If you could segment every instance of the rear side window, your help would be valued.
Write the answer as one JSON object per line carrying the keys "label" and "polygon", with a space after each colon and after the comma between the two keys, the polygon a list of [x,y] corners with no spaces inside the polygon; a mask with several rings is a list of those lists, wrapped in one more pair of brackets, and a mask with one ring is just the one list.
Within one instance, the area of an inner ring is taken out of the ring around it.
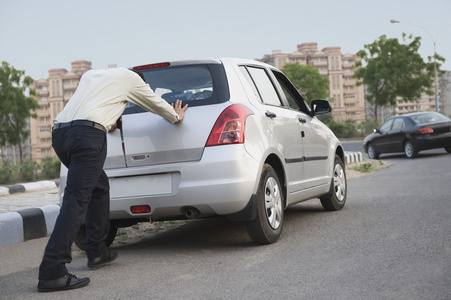
{"label": "rear side window", "polygon": [[282,106],[280,99],[272,83],[265,70],[261,68],[249,67],[248,66],[248,70],[258,91],[263,102],[268,105],[278,106]]}
{"label": "rear side window", "polygon": [[[194,65],[174,66],[155,68],[140,71],[144,76],[145,80],[150,86],[155,93],[164,99],[169,103],[174,103],[178,99],[191,107],[225,102],[229,100],[229,90],[224,69],[221,64],[198,64]],[[124,114],[144,112],[145,110],[129,102]]]}

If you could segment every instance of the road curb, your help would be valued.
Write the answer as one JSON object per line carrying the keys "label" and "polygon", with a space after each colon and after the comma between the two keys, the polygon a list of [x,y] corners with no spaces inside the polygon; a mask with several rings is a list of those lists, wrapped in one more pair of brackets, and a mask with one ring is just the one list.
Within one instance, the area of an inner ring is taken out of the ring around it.
{"label": "road curb", "polygon": [[11,212],[0,214],[0,247],[3,247],[29,240],[45,237],[52,232],[58,215],[60,210],[60,206],[56,204],[49,205],[38,208],[29,208],[15,212]]}
{"label": "road curb", "polygon": [[363,156],[362,152],[345,152],[346,164],[346,165],[356,163],[363,161]]}
{"label": "road curb", "polygon": [[47,189],[57,188],[59,185],[59,181],[58,179],[56,180],[47,180],[21,184],[8,186],[6,187],[0,187],[0,196],[1,196],[18,193],[29,192],[37,191]]}

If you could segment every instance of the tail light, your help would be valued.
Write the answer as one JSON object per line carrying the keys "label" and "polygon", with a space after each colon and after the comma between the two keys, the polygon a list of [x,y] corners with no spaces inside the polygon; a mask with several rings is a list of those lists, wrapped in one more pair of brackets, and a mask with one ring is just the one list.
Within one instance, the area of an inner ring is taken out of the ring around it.
{"label": "tail light", "polygon": [[424,128],[419,128],[418,131],[420,134],[432,134],[434,132],[432,128],[426,127],[422,127]]}
{"label": "tail light", "polygon": [[169,62],[164,62],[162,63],[158,63],[145,65],[133,67],[134,70],[138,70],[138,71],[142,70],[158,68],[167,67],[171,66]]}
{"label": "tail light", "polygon": [[244,105],[240,104],[235,104],[226,108],[221,114],[218,118],[213,128],[207,141],[206,146],[216,146],[220,145],[231,144],[244,143],[245,120],[248,116],[254,114],[249,108]]}
{"label": "tail light", "polygon": [[150,213],[151,209],[149,205],[139,205],[135,206],[131,206],[130,209],[131,213],[136,214]]}

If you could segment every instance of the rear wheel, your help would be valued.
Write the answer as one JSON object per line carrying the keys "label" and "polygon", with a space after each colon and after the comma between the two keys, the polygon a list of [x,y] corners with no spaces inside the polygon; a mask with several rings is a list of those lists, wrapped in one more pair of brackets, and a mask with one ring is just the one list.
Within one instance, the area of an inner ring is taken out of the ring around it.
{"label": "rear wheel", "polygon": [[281,185],[277,174],[269,164],[265,164],[263,170],[260,180],[257,193],[257,216],[255,220],[251,221],[246,224],[249,235],[255,243],[262,244],[270,244],[276,242],[280,236],[282,231],[284,214],[284,197]]}
{"label": "rear wheel", "polygon": [[379,154],[376,150],[372,144],[369,144],[367,148],[368,157],[371,159],[378,159],[379,155]]}
{"label": "rear wheel", "polygon": [[321,203],[324,209],[328,211],[334,211],[341,210],[344,206],[346,202],[347,196],[347,183],[345,169],[344,164],[339,156],[335,155],[333,175],[329,192],[321,197],[320,198]]}
{"label": "rear wheel", "polygon": [[418,152],[414,145],[413,145],[411,141],[407,141],[404,146],[404,151],[407,158],[413,158],[417,157],[418,153]]}
{"label": "rear wheel", "polygon": [[[81,250],[85,251],[85,247],[83,245],[83,241],[86,236],[86,233],[85,224],[82,224],[80,227],[79,231],[78,231],[74,241],[75,245]],[[108,248],[111,244],[112,244],[116,236],[118,228],[117,226],[110,222],[110,225],[108,235],[105,241],[105,242]]]}

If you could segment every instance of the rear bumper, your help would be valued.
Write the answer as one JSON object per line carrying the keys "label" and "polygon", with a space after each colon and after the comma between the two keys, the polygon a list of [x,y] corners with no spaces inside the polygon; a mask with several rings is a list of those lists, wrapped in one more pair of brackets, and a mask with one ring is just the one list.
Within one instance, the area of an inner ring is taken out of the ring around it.
{"label": "rear bumper", "polygon": [[418,151],[432,149],[448,147],[451,147],[451,131],[450,133],[439,135],[433,136],[435,135],[426,135],[417,137],[415,141],[415,146],[417,147]]}
{"label": "rear bumper", "polygon": [[[153,166],[145,166],[112,170],[105,170],[112,184],[110,195],[110,219],[149,218],[156,220],[163,220],[183,216],[187,207],[193,207],[200,211],[201,216],[216,215],[232,215],[231,219],[246,219],[247,217],[235,214],[242,211],[248,206],[256,188],[256,182],[259,175],[259,163],[245,151],[244,146],[240,144],[205,148],[201,161]],[[126,178],[129,182],[133,182],[135,176],[139,177],[151,175],[170,177],[170,189],[156,189],[152,195],[134,194],[122,179]],[[137,205],[149,205],[151,209],[150,213],[140,214],[131,214],[130,207]],[[120,191],[127,190],[127,196],[117,196],[114,191]],[[124,186],[112,186],[117,183],[115,178],[120,178],[119,184]]]}

